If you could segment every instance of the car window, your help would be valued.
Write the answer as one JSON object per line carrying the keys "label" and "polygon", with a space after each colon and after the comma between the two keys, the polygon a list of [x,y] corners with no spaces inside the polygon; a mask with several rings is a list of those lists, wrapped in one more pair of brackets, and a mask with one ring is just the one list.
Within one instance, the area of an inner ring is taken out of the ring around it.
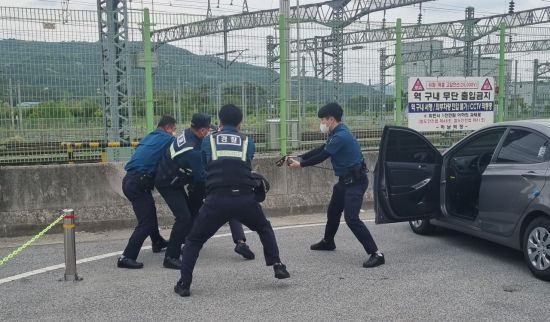
{"label": "car window", "polygon": [[420,136],[405,130],[390,130],[386,151],[386,161],[391,162],[427,163],[435,163],[437,151],[427,142]]}
{"label": "car window", "polygon": [[548,143],[547,139],[540,135],[527,130],[517,129],[511,129],[508,134],[499,153],[496,163],[520,163],[527,164],[544,162],[547,154],[547,147]]}
{"label": "car window", "polygon": [[505,131],[504,127],[497,129],[482,133],[472,139],[464,145],[458,148],[458,150],[452,155],[455,157],[471,156],[480,155],[487,153],[493,153],[497,146],[501,138]]}

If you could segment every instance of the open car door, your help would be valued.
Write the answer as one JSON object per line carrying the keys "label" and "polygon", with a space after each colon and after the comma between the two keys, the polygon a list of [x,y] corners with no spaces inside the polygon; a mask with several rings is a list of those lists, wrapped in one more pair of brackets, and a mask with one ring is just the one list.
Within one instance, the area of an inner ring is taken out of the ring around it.
{"label": "open car door", "polygon": [[374,180],[374,196],[376,220],[377,224],[408,221],[437,216],[440,212],[440,179],[442,160],[441,153],[423,136],[417,132],[408,128],[392,126],[385,126],[381,140],[378,161],[375,167]]}

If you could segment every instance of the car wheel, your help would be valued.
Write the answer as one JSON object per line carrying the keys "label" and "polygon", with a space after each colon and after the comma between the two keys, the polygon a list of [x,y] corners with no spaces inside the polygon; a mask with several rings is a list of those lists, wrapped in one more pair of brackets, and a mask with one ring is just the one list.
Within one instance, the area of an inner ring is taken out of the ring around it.
{"label": "car wheel", "polygon": [[524,258],[528,267],[536,277],[543,280],[550,281],[550,219],[543,216],[532,221],[528,226],[523,235],[523,248]]}
{"label": "car wheel", "polygon": [[434,232],[436,228],[436,227],[429,222],[429,219],[420,219],[422,220],[409,221],[409,224],[413,232],[417,234],[424,235],[428,235]]}

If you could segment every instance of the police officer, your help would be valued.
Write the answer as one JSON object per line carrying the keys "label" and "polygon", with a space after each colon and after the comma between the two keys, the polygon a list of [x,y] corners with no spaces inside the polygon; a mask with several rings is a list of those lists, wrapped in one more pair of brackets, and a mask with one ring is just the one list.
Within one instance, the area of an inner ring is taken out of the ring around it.
{"label": "police officer", "polygon": [[380,252],[374,240],[366,226],[359,218],[360,209],[363,203],[363,198],[368,185],[367,168],[359,144],[346,125],[341,122],[343,110],[337,103],[329,103],[321,108],[318,112],[318,116],[321,120],[320,125],[321,132],[329,135],[326,143],[320,147],[312,150],[300,156],[301,161],[291,157],[288,161],[290,168],[296,168],[312,166],[322,162],[330,157],[335,175],[340,178],[334,186],[332,195],[327,212],[327,222],[324,237],[321,241],[310,246],[311,250],[332,250],[336,248],[334,238],[339,226],[340,219],[343,211],[346,223],[356,237],[370,256],[363,264],[365,268],[378,266],[385,263],[384,255]]}
{"label": "police officer", "polygon": [[167,242],[161,236],[158,229],[158,224],[155,204],[152,195],[152,190],[154,187],[154,178],[161,157],[173,140],[176,129],[176,122],[174,118],[166,115],[162,117],[158,125],[157,129],[146,136],[141,140],[132,157],[125,167],[127,173],[123,180],[122,185],[123,192],[132,204],[138,223],[128,242],[122,256],[118,258],[117,266],[121,268],[139,269],[143,267],[142,263],[136,261],[140,250],[145,239],[150,236],[153,244],[152,248],[153,252],[159,252],[167,246]]}
{"label": "police officer", "polygon": [[[169,147],[160,162],[155,179],[155,186],[168,205],[175,217],[175,222],[172,229],[163,265],[165,268],[181,269],[181,262],[179,258],[181,253],[181,247],[190,230],[194,218],[198,212],[204,198],[204,182],[206,175],[205,167],[200,149],[203,138],[209,133],[211,125],[211,119],[209,115],[202,113],[197,113],[192,116],[191,127],[184,130]],[[237,220],[230,220],[230,226],[233,238],[236,244],[235,251],[247,259],[253,259],[254,255],[246,244],[243,227]],[[190,186],[189,197],[185,189],[186,185]]]}
{"label": "police officer", "polygon": [[206,198],[203,205],[187,238],[182,253],[182,259],[181,278],[174,287],[174,291],[181,296],[189,296],[193,270],[203,244],[224,224],[234,217],[239,221],[252,230],[258,233],[263,246],[265,259],[268,266],[273,266],[276,279],[288,278],[289,274],[279,258],[279,252],[274,233],[270,223],[266,218],[255,196],[254,189],[256,185],[251,169],[251,163],[255,150],[255,145],[251,138],[239,132],[240,126],[243,116],[241,110],[233,104],[223,105],[219,112],[221,130],[209,136],[202,142],[202,149],[207,161]]}

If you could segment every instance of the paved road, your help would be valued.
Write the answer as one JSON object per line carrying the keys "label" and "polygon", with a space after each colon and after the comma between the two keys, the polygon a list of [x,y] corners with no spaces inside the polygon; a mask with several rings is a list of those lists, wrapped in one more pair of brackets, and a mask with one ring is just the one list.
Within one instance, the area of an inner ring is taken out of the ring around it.
{"label": "paved road", "polygon": [[[63,272],[56,270],[0,285],[0,321],[32,320],[58,321],[151,320],[278,320],[454,320],[549,321],[550,284],[535,279],[523,264],[521,253],[481,240],[458,233],[443,231],[431,237],[416,236],[405,223],[376,226],[370,221],[369,226],[387,258],[387,264],[379,268],[365,269],[360,266],[365,257],[359,244],[344,224],[336,239],[337,250],[333,252],[311,252],[308,246],[322,237],[323,226],[285,228],[276,231],[282,256],[291,274],[290,279],[280,281],[273,278],[272,270],[264,266],[259,240],[255,235],[249,233],[249,241],[258,258],[246,262],[233,252],[230,237],[215,238],[207,243],[198,260],[191,298],[180,298],[171,289],[178,278],[178,272],[161,268],[162,255],[144,249],[140,256],[146,267],[142,270],[132,271],[115,268],[115,257],[79,264],[78,273],[85,278],[79,283],[57,281]],[[62,263],[62,246],[54,242],[60,238],[53,236],[46,244],[33,247],[0,269],[0,279],[37,268]],[[94,236],[83,234],[77,247],[80,258],[122,250],[128,231]],[[275,226],[322,221],[322,216],[274,219]],[[0,257],[10,252],[15,240],[2,240],[0,244]]]}

